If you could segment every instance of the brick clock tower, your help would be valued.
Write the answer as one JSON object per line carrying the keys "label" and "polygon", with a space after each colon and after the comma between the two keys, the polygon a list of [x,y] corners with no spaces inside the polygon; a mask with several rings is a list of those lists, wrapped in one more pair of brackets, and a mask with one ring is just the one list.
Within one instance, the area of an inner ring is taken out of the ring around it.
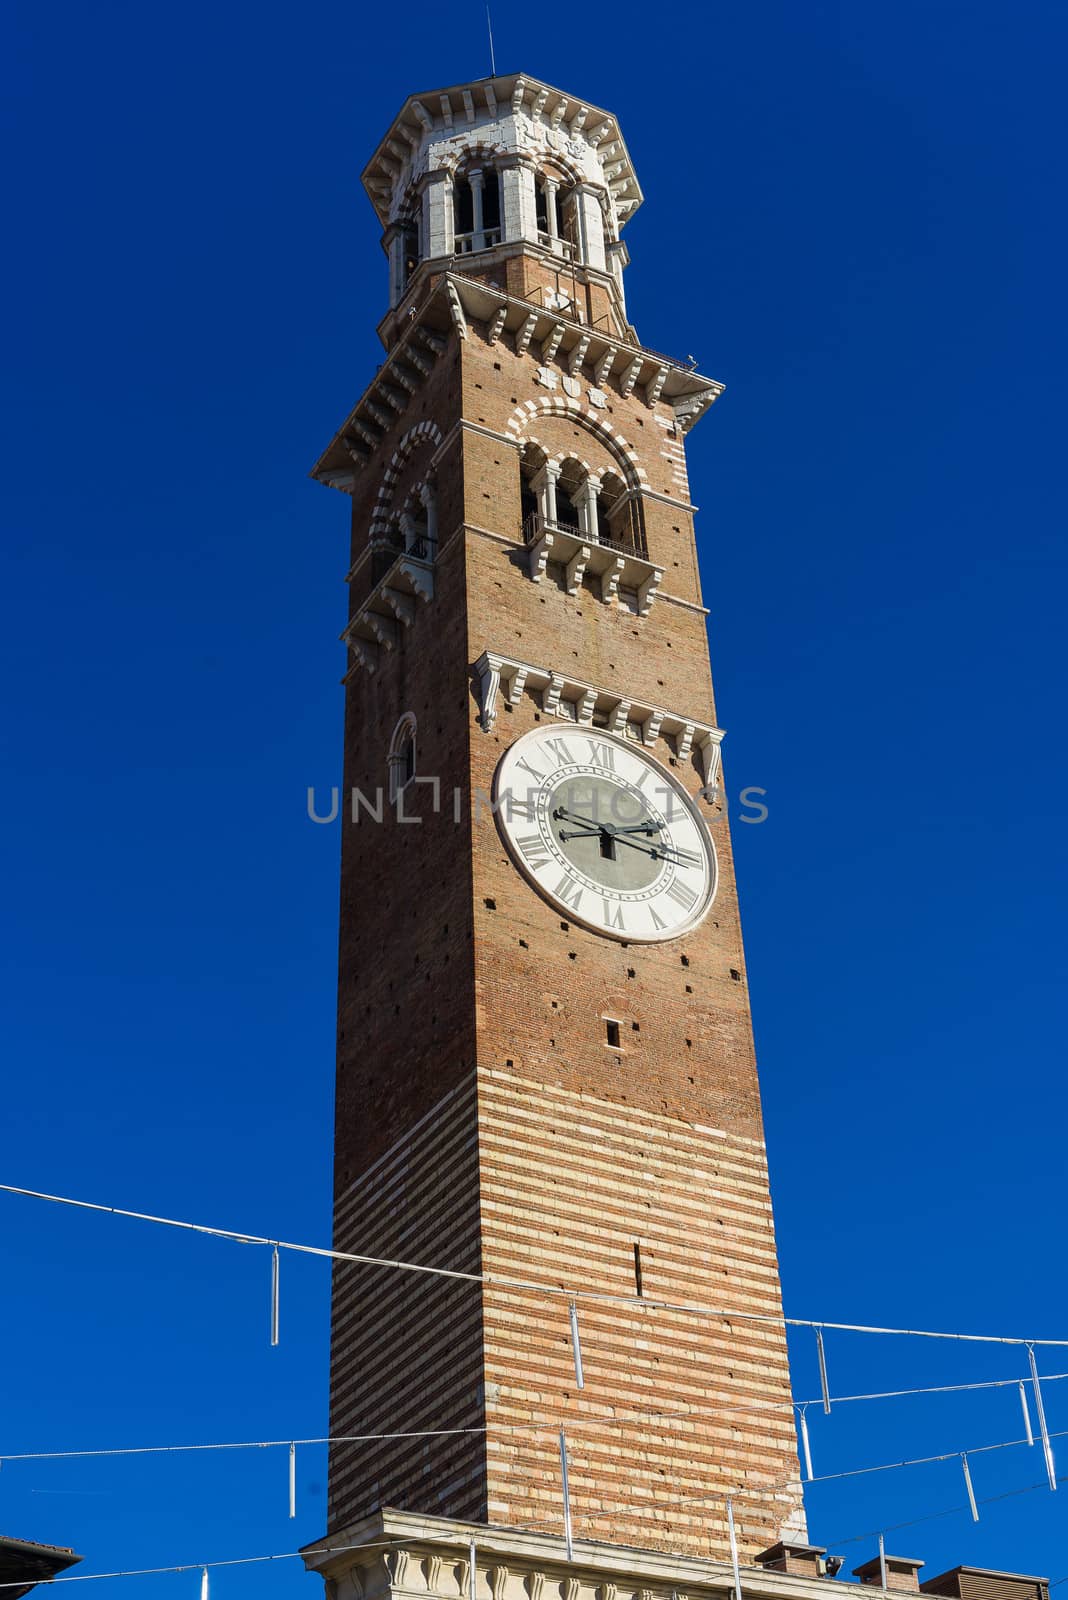
{"label": "brick clock tower", "polygon": [[[504,75],[408,98],[364,172],[390,266],[383,363],[313,471],[352,500],[339,961],[335,1248],[474,1275],[474,1281],[339,1263],[333,1289],[330,1436],[329,1529],[305,1557],[341,1598],[384,1593],[532,1600],[661,1595],[721,1579],[729,1548],[725,1498],[732,1495],[743,1562],[772,1546],[807,1550],[747,988],[698,569],[683,440],[721,386],[641,343],[626,313],[622,230],[643,197],[615,116],[523,75]],[[574,1560],[565,1558],[559,1429],[566,1433]],[[585,1380],[578,1386],[568,1316],[576,1297]]]}

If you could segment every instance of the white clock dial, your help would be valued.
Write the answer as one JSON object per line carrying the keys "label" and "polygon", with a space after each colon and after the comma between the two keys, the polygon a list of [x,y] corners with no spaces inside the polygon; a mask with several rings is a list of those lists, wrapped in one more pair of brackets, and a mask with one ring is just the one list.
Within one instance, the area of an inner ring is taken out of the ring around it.
{"label": "white clock dial", "polygon": [[716,857],[708,829],[682,782],[640,747],[597,728],[541,727],[519,738],[501,758],[495,780],[494,801],[498,826],[514,861],[545,897],[567,917],[621,941],[648,942],[674,939],[695,926],[707,912],[716,891]]}

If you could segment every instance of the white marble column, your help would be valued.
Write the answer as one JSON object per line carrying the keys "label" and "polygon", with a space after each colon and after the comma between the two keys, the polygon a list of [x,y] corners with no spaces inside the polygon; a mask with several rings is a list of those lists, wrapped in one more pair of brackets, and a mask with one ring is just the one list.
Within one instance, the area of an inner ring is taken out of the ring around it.
{"label": "white marble column", "polygon": [[546,206],[546,228],[550,241],[550,248],[554,248],[558,235],[556,201],[558,189],[557,180],[545,176],[543,183]]}
{"label": "white marble column", "polygon": [[597,495],[601,486],[599,477],[591,475],[584,480],[579,493],[579,517],[581,530],[595,541],[598,537],[598,514]]}
{"label": "white marble column", "polygon": [[427,251],[429,258],[447,256],[453,253],[455,236],[451,174],[445,171],[437,171],[430,174],[423,197]]}
{"label": "white marble column", "polygon": [[472,223],[472,250],[481,252],[485,247],[485,241],[483,215],[483,200],[484,174],[481,169],[472,169],[468,174],[472,197],[473,218]]}
{"label": "white marble column", "polygon": [[621,308],[626,315],[625,289],[623,277],[623,269],[629,262],[629,254],[626,244],[622,241],[610,241],[606,247],[606,251],[609,269],[614,277],[619,294]]}
{"label": "white marble column", "polygon": [[437,541],[437,503],[436,486],[433,481],[427,481],[421,485],[418,491],[426,516],[427,559],[434,559]]}
{"label": "white marble column", "polygon": [[539,511],[543,522],[553,526],[557,526],[557,497],[556,492],[559,468],[555,463],[547,463],[531,480],[531,487],[538,499]]}
{"label": "white marble column", "polygon": [[581,259],[590,266],[602,271],[607,271],[603,217],[599,196],[596,191],[585,185],[579,185],[574,192],[574,204],[578,226],[577,230]]}
{"label": "white marble column", "polygon": [[503,240],[508,241],[523,239],[537,242],[536,180],[535,171],[531,163],[520,159],[501,169]]}
{"label": "white marble column", "polygon": [[389,303],[391,308],[396,306],[403,296],[405,284],[404,262],[405,254],[405,243],[402,229],[395,225],[385,234],[385,240],[389,264]]}

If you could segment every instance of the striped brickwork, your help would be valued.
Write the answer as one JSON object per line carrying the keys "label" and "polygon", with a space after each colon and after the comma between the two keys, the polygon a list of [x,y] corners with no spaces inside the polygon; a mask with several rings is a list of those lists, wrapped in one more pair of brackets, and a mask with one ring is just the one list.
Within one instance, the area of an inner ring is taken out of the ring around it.
{"label": "striped brickwork", "polygon": [[[478,1286],[354,1264],[334,1264],[331,1376],[331,1437],[374,1432],[478,1427],[483,1423],[481,1298]],[[400,1259],[476,1273],[480,1270],[478,1165],[474,1083],[471,1078],[448,1094],[401,1139],[338,1197],[335,1218],[335,1248],[388,1259]],[[470,1519],[485,1518],[484,1439],[477,1434],[466,1437],[333,1445],[329,1465],[329,1527],[344,1526],[382,1505]]]}
{"label": "striped brickwork", "polygon": [[[723,1557],[727,1551],[724,1494],[737,1488],[741,1539],[750,1557],[803,1524],[784,1329],[780,1326],[578,1300],[585,1387],[577,1390],[565,1299],[488,1288],[484,1313],[489,1435],[489,1519],[511,1525],[560,1524],[561,1505],[558,1445],[553,1434],[508,1429],[510,1425],[565,1418],[575,1536]],[[776,1316],[781,1308],[765,1156],[761,1143],[521,1079],[501,1071],[480,1074],[480,1166],[484,1271],[626,1297],[635,1293],[634,1243],[640,1246],[643,1296]]]}

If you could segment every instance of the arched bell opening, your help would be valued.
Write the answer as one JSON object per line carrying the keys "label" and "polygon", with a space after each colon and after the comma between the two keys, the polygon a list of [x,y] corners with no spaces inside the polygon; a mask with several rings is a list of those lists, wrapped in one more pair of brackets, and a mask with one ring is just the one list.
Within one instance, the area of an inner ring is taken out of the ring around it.
{"label": "arched bell opening", "polygon": [[538,173],[535,182],[535,212],[538,243],[567,260],[578,259],[581,253],[578,249],[578,227],[572,180],[565,174],[553,167]]}
{"label": "arched bell opening", "polygon": [[596,497],[599,540],[625,552],[642,556],[647,556],[644,527],[644,518],[641,499],[629,490],[621,477],[614,473],[607,473],[601,480]]}
{"label": "arched bell opening", "polygon": [[470,167],[453,178],[454,248],[457,254],[475,253],[499,244],[502,238],[502,214],[500,174],[494,167]]}
{"label": "arched bell opening", "polygon": [[572,457],[561,463],[556,488],[557,526],[577,532],[587,531],[586,505],[586,487],[588,479],[586,468]]}
{"label": "arched bell opening", "polygon": [[521,523],[525,541],[530,544],[539,538],[545,524],[551,520],[548,503],[547,459],[544,451],[536,444],[529,442],[523,446],[520,456],[520,489]]}

